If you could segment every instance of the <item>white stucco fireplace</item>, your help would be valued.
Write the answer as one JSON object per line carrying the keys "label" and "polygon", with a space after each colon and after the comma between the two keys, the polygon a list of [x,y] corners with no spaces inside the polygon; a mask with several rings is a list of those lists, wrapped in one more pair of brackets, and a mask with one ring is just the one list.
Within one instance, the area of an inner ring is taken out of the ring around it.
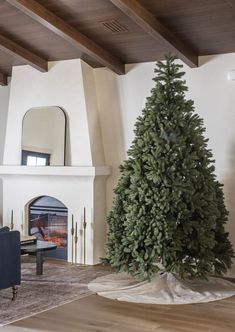
{"label": "white stucco fireplace", "polygon": [[[62,202],[68,209],[68,261],[72,260],[72,237],[71,233],[72,217],[77,224],[78,236],[78,242],[76,255],[78,263],[84,263],[84,248],[86,253],[85,264],[95,264],[99,262],[99,258],[104,256],[104,252],[106,232],[106,180],[110,172],[110,167],[105,165],[102,138],[99,122],[99,114],[97,104],[93,69],[80,60],[73,60],[51,63],[49,72],[43,74],[28,66],[13,67],[6,134],[3,163],[0,167],[0,176],[2,180],[2,191],[3,195],[2,210],[3,225],[10,225],[13,210],[14,229],[18,229],[24,235],[28,235],[28,218],[29,204],[38,197],[45,196],[51,196]],[[66,161],[65,166],[21,166],[21,154],[22,122],[27,111],[32,108],[48,107],[57,106],[64,110],[67,120]],[[84,243],[84,231],[83,227],[84,209],[85,208],[87,225],[85,234],[86,238]]]}
{"label": "white stucco fireplace", "polygon": [[106,179],[110,172],[109,167],[46,167],[10,166],[1,166],[0,170],[3,181],[3,206],[4,216],[3,214],[4,225],[10,226],[12,210],[13,214],[14,229],[20,230],[23,234],[28,235],[28,207],[31,201],[38,197],[45,195],[55,197],[66,205],[68,209],[68,261],[72,260],[72,238],[71,233],[72,219],[73,214],[75,224],[77,221],[78,229],[77,263],[84,263],[84,231],[83,227],[84,207],[86,208],[86,220],[87,224],[86,231],[86,260],[85,264],[95,264],[99,262],[99,258],[104,255],[104,247],[106,230],[105,223],[106,207],[105,201]]}

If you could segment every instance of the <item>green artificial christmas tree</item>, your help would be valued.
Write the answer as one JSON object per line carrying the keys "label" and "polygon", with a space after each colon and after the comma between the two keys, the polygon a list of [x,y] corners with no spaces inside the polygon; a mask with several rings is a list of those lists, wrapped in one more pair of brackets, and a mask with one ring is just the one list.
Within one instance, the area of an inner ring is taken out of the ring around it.
{"label": "green artificial christmas tree", "polygon": [[109,229],[107,247],[107,259],[111,266],[121,271],[125,271],[140,280],[149,279],[159,270],[159,263],[163,266],[165,271],[177,273],[181,278],[204,278],[211,273],[222,275],[231,265],[233,254],[233,249],[224,228],[228,214],[224,204],[224,197],[221,184],[217,181],[215,176],[211,150],[207,148],[208,139],[204,138],[203,120],[194,112],[193,101],[185,98],[186,87],[180,65],[174,62],[175,57],[167,56],[165,62],[159,62],[155,70],[156,76],[153,80],[157,83],[147,100],[143,113],[137,120],[134,131],[135,137],[128,153],[128,158],[120,167],[121,177],[115,190],[115,196],[112,209],[108,217]]}

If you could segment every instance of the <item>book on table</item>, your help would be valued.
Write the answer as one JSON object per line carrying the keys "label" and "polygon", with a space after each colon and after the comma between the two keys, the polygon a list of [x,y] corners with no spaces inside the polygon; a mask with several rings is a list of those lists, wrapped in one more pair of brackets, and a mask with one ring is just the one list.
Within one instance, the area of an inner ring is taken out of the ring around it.
{"label": "book on table", "polygon": [[20,238],[21,245],[28,244],[33,244],[37,242],[37,240],[36,236],[31,236],[21,235]]}

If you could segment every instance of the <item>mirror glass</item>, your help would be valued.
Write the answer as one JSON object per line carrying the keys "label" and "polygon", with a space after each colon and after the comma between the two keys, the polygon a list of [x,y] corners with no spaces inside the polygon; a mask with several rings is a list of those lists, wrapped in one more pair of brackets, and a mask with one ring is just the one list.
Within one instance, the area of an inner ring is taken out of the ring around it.
{"label": "mirror glass", "polygon": [[23,120],[22,137],[22,165],[35,166],[65,166],[65,147],[66,119],[64,111],[58,107],[41,107],[39,108],[32,108],[26,113]]}

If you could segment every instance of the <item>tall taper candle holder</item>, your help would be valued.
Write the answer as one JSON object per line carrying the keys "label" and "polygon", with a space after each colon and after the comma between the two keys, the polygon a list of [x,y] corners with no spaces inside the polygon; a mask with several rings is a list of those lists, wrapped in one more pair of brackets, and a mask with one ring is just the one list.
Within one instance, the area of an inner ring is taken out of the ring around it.
{"label": "tall taper candle holder", "polygon": [[74,239],[75,245],[75,264],[77,264],[77,250],[78,236],[77,223],[76,221],[75,228],[75,235]]}
{"label": "tall taper candle holder", "polygon": [[86,229],[87,225],[86,218],[86,209],[84,206],[84,213],[83,228],[83,254],[84,256],[83,258],[84,262],[84,266],[86,263]]}
{"label": "tall taper candle holder", "polygon": [[24,231],[24,213],[22,210],[22,217],[21,230],[22,235]]}
{"label": "tall taper candle holder", "polygon": [[72,220],[71,235],[72,239],[71,244],[72,242],[71,251],[71,262],[73,265],[74,261],[74,217],[72,213]]}
{"label": "tall taper candle holder", "polygon": [[11,217],[10,230],[13,230],[14,229],[13,216],[13,210],[11,210]]}

